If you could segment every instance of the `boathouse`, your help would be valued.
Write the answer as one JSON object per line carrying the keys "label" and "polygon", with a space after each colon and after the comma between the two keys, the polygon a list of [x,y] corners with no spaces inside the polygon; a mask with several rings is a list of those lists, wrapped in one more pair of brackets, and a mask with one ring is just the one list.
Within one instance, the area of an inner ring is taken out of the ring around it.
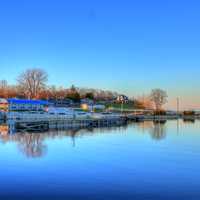
{"label": "boathouse", "polygon": [[10,99],[6,100],[8,101],[8,111],[11,112],[24,112],[28,111],[26,112],[33,111],[45,111],[48,106],[48,101],[38,100],[33,100],[17,99]]}

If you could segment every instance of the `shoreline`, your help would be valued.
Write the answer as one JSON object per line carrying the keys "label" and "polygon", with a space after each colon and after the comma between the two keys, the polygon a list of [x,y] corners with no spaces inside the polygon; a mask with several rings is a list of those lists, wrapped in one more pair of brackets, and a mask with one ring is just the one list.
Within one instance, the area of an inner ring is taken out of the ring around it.
{"label": "shoreline", "polygon": [[169,120],[177,120],[181,119],[185,121],[189,121],[193,122],[196,120],[200,120],[200,116],[196,116],[192,115],[191,116],[173,115],[155,115],[157,116],[151,115],[125,115],[119,114],[114,117],[110,116],[108,116],[104,118],[93,118],[79,119],[73,118],[75,119],[69,119],[62,117],[53,118],[49,118],[46,116],[33,118],[33,116],[29,115],[29,117],[19,118],[8,119],[1,121],[8,125],[11,134],[17,132],[15,131],[28,132],[41,132],[50,130],[55,129],[59,130],[68,129],[72,129],[76,128],[80,129],[85,128],[92,128],[109,127],[113,127],[122,126],[127,124],[130,122],[140,122],[151,121],[160,123],[164,123]]}

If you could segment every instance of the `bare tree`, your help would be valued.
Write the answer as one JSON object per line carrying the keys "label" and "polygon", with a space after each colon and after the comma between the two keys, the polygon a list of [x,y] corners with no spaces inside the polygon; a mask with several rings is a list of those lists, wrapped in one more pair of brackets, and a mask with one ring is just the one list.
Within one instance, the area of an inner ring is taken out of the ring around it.
{"label": "bare tree", "polygon": [[167,96],[168,98],[166,91],[162,90],[157,88],[158,89],[154,89],[151,91],[150,98],[151,100],[154,104],[157,111],[160,111],[161,110],[163,105],[166,103],[167,103]]}
{"label": "bare tree", "polygon": [[5,80],[0,80],[0,97],[5,98],[7,98],[8,86],[7,81]]}
{"label": "bare tree", "polygon": [[24,72],[20,75],[19,76],[17,80],[18,82],[19,88],[23,95],[24,94],[27,98],[31,99],[35,99],[38,98],[41,91],[45,88],[47,80],[48,80],[48,76],[46,72],[41,69],[40,69],[34,68],[36,69],[29,69]]}
{"label": "bare tree", "polygon": [[6,88],[8,84],[6,80],[0,80],[0,88],[2,89]]}
{"label": "bare tree", "polygon": [[12,85],[9,85],[6,80],[0,80],[0,98],[9,98],[16,97],[17,91],[16,87]]}

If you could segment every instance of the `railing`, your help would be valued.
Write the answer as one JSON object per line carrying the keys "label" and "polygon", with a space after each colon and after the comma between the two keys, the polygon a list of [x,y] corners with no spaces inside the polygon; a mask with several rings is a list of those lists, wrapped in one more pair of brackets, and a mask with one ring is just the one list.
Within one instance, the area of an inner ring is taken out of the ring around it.
{"label": "railing", "polygon": [[46,121],[62,121],[75,120],[79,121],[80,120],[101,120],[106,119],[104,120],[115,119],[119,119],[123,116],[114,114],[104,115],[100,115],[97,117],[92,115],[90,116],[81,117],[69,115],[53,115],[45,114],[21,113],[8,113],[7,115],[7,119],[13,121],[20,121],[29,122]]}

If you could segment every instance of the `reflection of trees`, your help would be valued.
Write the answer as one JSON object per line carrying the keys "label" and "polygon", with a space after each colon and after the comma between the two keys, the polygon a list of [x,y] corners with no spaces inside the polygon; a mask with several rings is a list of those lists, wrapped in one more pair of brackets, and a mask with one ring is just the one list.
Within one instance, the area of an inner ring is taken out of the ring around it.
{"label": "reflection of trees", "polygon": [[80,129],[60,130],[53,130],[48,132],[42,133],[22,133],[8,134],[9,130],[7,133],[2,134],[1,130],[0,133],[0,141],[1,143],[12,142],[16,142],[20,151],[21,152],[28,157],[34,158],[43,156],[47,153],[48,145],[44,143],[47,138],[51,138],[53,139],[57,138],[70,137],[72,138],[73,146],[75,146],[75,141],[77,137],[92,136],[92,135],[108,133],[113,133],[113,131],[117,131],[124,132],[124,130],[128,127],[124,126],[120,127],[108,127],[100,128]]}
{"label": "reflection of trees", "polygon": [[18,137],[18,145],[20,150],[28,157],[39,157],[43,156],[46,152],[47,148],[43,143],[44,138],[42,134],[34,133],[25,133],[27,134],[23,134],[23,137],[21,134],[17,134],[14,136]]}
{"label": "reflection of trees", "polygon": [[155,124],[154,125],[150,132],[151,135],[153,139],[158,140],[162,139],[166,137],[166,128],[165,123],[158,121],[153,123]]}
{"label": "reflection of trees", "polygon": [[158,140],[165,138],[166,134],[166,127],[165,125],[166,121],[143,121],[145,122],[134,123],[134,127],[138,129],[138,131],[142,131],[143,133],[147,132],[151,135],[153,139]]}
{"label": "reflection of trees", "polygon": [[45,135],[44,135],[41,133],[23,133],[9,134],[7,131],[7,134],[5,133],[0,132],[0,142],[2,143],[13,142],[17,143],[19,150],[23,153],[28,157],[38,157],[43,156],[46,152],[47,148],[46,145],[42,144],[45,139]]}

